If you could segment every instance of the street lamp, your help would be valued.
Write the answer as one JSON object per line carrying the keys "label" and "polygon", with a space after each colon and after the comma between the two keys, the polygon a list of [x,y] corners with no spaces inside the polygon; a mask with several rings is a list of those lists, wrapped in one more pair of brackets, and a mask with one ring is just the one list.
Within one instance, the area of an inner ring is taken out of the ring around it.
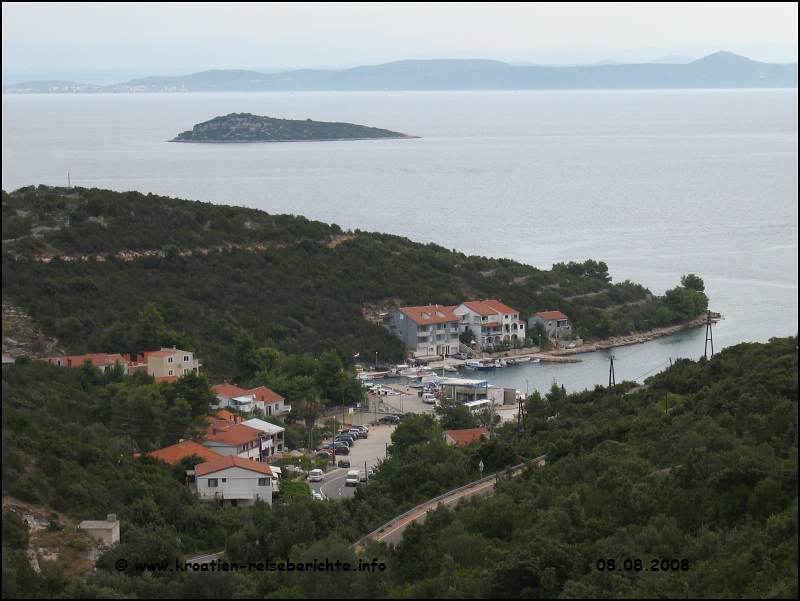
{"label": "street lamp", "polygon": [[377,373],[378,369],[378,351],[376,351],[375,354],[375,370]]}

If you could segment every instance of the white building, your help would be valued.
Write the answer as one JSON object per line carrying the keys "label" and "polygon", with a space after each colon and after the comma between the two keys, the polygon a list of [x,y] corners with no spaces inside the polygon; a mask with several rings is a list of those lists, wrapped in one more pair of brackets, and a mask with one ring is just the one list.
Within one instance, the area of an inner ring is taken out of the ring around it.
{"label": "white building", "polygon": [[259,419],[251,419],[243,422],[241,424],[262,432],[264,434],[260,438],[261,461],[270,461],[275,454],[279,456],[285,451],[284,440],[284,436],[285,428],[264,421]]}
{"label": "white building", "polygon": [[525,322],[521,320],[518,311],[497,300],[467,301],[453,309],[453,314],[459,318],[460,334],[469,329],[473,332],[475,342],[481,347],[490,347],[497,344],[506,343],[513,344],[518,341],[522,341],[526,336]]}
{"label": "white building", "polygon": [[385,316],[382,324],[392,333],[404,341],[407,350],[412,351],[416,357],[428,357],[445,356],[457,353],[459,348],[459,317],[453,314],[454,306],[434,305],[406,307],[395,310]]}
{"label": "white building", "polygon": [[232,507],[253,505],[257,499],[272,504],[273,491],[277,485],[277,478],[267,464],[248,460],[235,456],[228,456],[219,459],[199,464],[192,470],[187,471],[190,481],[193,475],[197,493],[201,501],[212,502],[219,502],[225,507]]}

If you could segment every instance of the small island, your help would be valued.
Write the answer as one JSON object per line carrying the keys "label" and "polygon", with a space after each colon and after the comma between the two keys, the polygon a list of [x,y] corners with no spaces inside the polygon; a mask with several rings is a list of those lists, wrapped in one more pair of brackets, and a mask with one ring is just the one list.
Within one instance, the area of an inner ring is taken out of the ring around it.
{"label": "small island", "polygon": [[267,142],[357,140],[415,138],[414,136],[377,128],[347,123],[314,121],[310,119],[302,120],[279,119],[245,113],[232,113],[226,116],[220,116],[194,126],[192,130],[181,133],[170,142],[205,143],[234,143]]}

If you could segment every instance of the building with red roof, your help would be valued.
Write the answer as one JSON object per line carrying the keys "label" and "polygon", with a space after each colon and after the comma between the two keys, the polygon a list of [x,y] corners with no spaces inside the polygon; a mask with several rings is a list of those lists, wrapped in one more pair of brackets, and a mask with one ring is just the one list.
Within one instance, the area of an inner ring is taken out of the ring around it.
{"label": "building with red roof", "polygon": [[124,373],[129,374],[129,367],[130,357],[126,355],[99,353],[91,354],[45,358],[44,361],[61,366],[76,367],[83,365],[86,360],[90,360],[93,365],[103,371],[113,367],[118,364],[122,366]]}
{"label": "building with red roof", "polygon": [[220,503],[226,507],[249,506],[259,500],[272,504],[273,490],[277,490],[277,478],[268,465],[231,455],[196,465],[194,470],[188,470],[187,475],[194,486],[189,486],[195,489],[201,501]]}
{"label": "building with red roof", "polygon": [[441,357],[458,352],[459,340],[459,317],[453,313],[454,306],[436,305],[405,307],[397,309],[387,314],[383,320],[383,325],[392,333],[404,341],[407,350],[411,351],[418,357],[426,357],[430,358]]}
{"label": "building with red roof", "polygon": [[475,343],[481,347],[490,347],[496,344],[506,343],[513,344],[524,339],[526,335],[526,323],[520,319],[519,311],[495,299],[468,301],[454,308],[453,313],[459,317],[460,331],[464,332],[468,329],[473,332]]}
{"label": "building with red roof", "polygon": [[182,459],[194,455],[205,458],[206,460],[210,461],[222,458],[222,455],[207,447],[192,441],[187,440],[165,448],[149,453],[150,456],[162,460],[171,465],[173,465]]}
{"label": "building with red roof", "polygon": [[234,455],[246,459],[261,460],[261,440],[263,433],[256,429],[245,425],[232,423],[225,420],[217,420],[208,426],[206,439],[201,444],[224,456]]}
{"label": "building with red roof", "polygon": [[572,327],[567,316],[560,311],[545,311],[537,313],[529,318],[529,328],[535,328],[537,323],[542,327],[548,339],[556,340],[567,334],[572,333]]}
{"label": "building with red roof", "polygon": [[452,445],[467,446],[473,442],[482,438],[488,439],[490,435],[488,429],[480,427],[482,428],[465,429],[461,430],[453,430],[445,431],[444,436],[447,443]]}
{"label": "building with red roof", "polygon": [[258,409],[267,417],[273,416],[283,418],[290,412],[291,407],[286,405],[283,397],[266,387],[262,386],[249,390],[243,389],[227,382],[214,386],[217,394],[217,402],[215,407],[226,407],[237,410],[248,415],[252,415],[254,410]]}

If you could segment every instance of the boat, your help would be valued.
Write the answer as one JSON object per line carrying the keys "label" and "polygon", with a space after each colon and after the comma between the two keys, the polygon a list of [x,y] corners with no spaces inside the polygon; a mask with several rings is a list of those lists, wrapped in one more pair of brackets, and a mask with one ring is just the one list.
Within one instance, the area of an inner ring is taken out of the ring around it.
{"label": "boat", "polygon": [[448,364],[448,365],[443,366],[443,371],[448,372],[457,372],[457,369],[453,366]]}
{"label": "boat", "polygon": [[[529,362],[531,361],[531,357],[527,356],[523,357],[519,357],[515,359],[515,363],[519,364],[520,363],[524,363]],[[538,361],[538,360],[539,359],[535,360]]]}
{"label": "boat", "polygon": [[464,365],[468,369],[482,371],[486,371],[495,369],[495,365],[489,360],[482,360],[480,361],[469,361]]}

